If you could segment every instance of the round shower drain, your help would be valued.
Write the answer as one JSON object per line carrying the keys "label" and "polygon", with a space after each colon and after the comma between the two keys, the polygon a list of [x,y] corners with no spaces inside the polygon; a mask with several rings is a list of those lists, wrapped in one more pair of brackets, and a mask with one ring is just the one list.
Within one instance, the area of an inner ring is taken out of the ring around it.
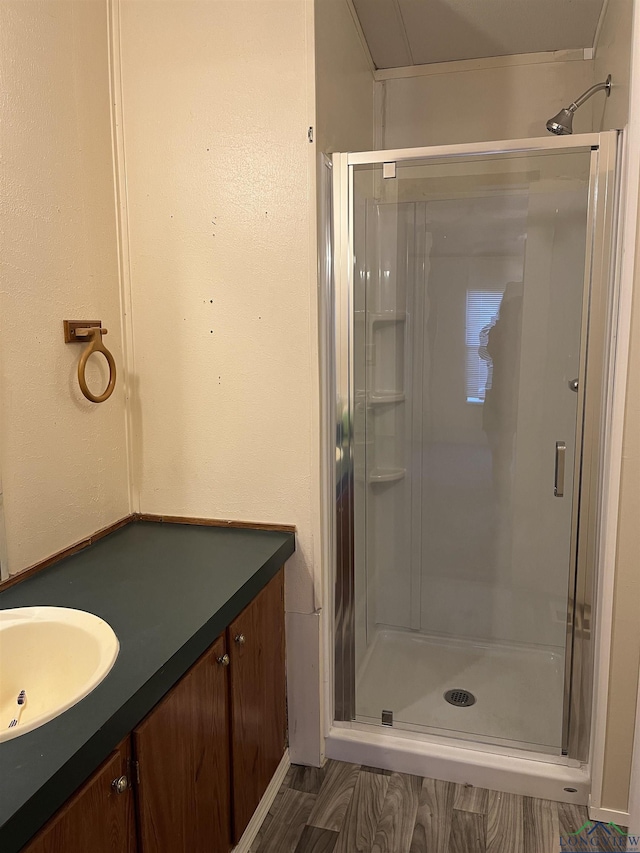
{"label": "round shower drain", "polygon": [[445,692],[444,697],[447,702],[457,707],[468,707],[475,704],[476,700],[474,695],[468,691],[460,689],[453,689]]}

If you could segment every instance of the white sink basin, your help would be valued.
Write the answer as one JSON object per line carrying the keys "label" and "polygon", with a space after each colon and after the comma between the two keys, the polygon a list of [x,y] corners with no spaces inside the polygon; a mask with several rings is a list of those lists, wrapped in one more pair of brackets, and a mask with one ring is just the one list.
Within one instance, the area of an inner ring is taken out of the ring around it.
{"label": "white sink basin", "polygon": [[[39,727],[68,709],[90,693],[106,676],[114,664],[119,651],[118,639],[109,625],[97,616],[80,610],[55,607],[26,607],[0,611],[0,742],[13,738]],[[27,700],[20,707],[16,700],[23,689]]]}

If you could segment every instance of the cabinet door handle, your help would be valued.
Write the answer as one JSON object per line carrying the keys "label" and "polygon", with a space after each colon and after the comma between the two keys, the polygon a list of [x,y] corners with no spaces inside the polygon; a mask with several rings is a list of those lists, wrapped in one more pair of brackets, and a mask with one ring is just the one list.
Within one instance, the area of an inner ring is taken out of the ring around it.
{"label": "cabinet door handle", "polygon": [[244,634],[240,633],[234,637],[234,641],[238,644],[240,645],[244,645],[246,641]]}
{"label": "cabinet door handle", "polygon": [[116,793],[119,794],[125,793],[129,787],[129,782],[126,776],[122,775],[112,781],[111,786]]}
{"label": "cabinet door handle", "polygon": [[226,652],[225,654],[217,658],[217,661],[220,665],[225,666],[229,666],[230,662],[230,660],[229,656]]}

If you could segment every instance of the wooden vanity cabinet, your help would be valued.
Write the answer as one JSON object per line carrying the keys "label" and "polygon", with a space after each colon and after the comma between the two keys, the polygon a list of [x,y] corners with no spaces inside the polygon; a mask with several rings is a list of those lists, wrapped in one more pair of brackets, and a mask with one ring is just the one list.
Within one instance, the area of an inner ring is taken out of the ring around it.
{"label": "wooden vanity cabinet", "polygon": [[130,778],[130,740],[128,737],[25,847],[22,853],[136,853],[136,834],[132,791],[128,782]]}
{"label": "wooden vanity cabinet", "polygon": [[230,849],[229,726],[226,654],[226,640],[221,636],[135,730],[132,735],[137,775],[136,792],[140,849],[146,853],[174,853],[203,850],[225,852]]}
{"label": "wooden vanity cabinet", "polygon": [[[286,750],[286,707],[283,568],[143,720],[119,748],[21,853],[148,853],[225,853],[240,839]],[[129,783],[119,795],[112,782],[125,775]]]}
{"label": "wooden vanity cabinet", "polygon": [[227,630],[230,659],[232,785],[233,795],[233,841],[238,842],[266,789],[284,754],[287,736],[284,615],[284,570],[281,570],[233,622]]}

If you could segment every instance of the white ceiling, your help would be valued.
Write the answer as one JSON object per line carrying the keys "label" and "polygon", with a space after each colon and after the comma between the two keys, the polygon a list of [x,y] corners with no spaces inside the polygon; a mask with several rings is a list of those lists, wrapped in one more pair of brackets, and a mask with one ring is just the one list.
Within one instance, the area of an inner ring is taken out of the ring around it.
{"label": "white ceiling", "polygon": [[353,0],[355,8],[376,67],[387,68],[495,56],[592,47],[603,0]]}

